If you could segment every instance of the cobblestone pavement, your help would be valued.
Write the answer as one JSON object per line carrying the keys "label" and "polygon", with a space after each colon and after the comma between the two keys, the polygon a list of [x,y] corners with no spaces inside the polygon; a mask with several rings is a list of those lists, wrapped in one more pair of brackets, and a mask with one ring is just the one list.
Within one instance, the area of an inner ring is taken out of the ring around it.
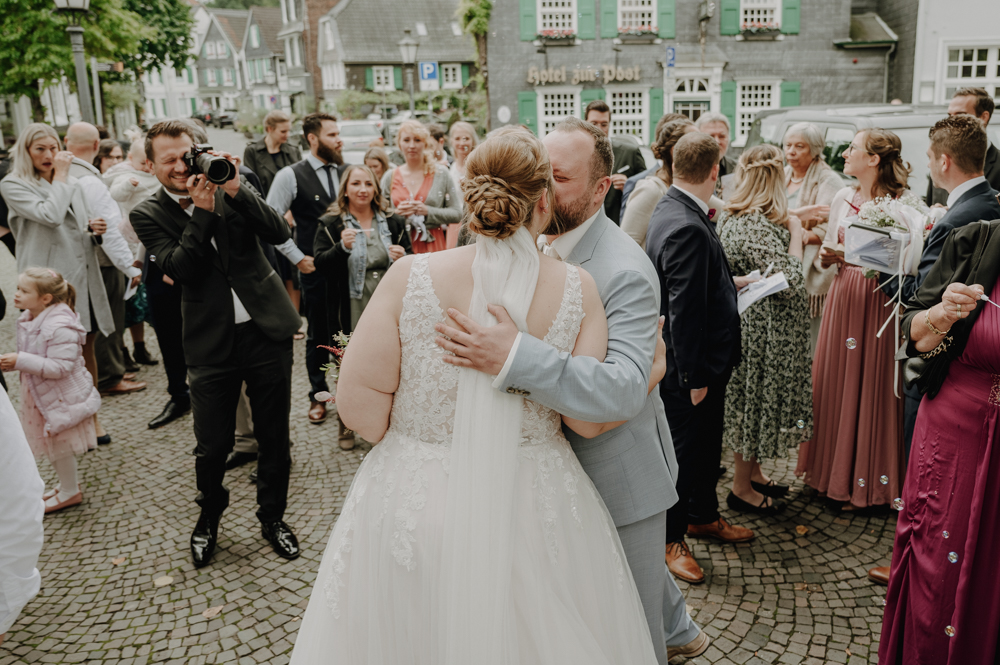
{"label": "cobblestone pavement", "polygon": [[[304,556],[291,563],[277,557],[263,539],[256,520],[254,487],[246,481],[251,466],[228,472],[227,483],[232,492],[231,505],[222,518],[219,548],[211,565],[196,572],[190,562],[187,543],[196,518],[192,425],[190,415],[155,432],[145,427],[167,401],[162,367],[145,368],[139,376],[150,383],[145,392],[103,399],[101,417],[114,442],[80,459],[84,505],[45,518],[46,539],[39,565],[43,579],[42,592],[28,605],[0,648],[0,665],[35,663],[147,664],[287,663],[328,536],[365,448],[345,453],[337,447],[335,423],[308,424],[303,342],[296,342],[292,423],[294,464],[286,519],[300,537]],[[681,584],[694,617],[714,641],[708,652],[690,663],[732,665],[850,663],[875,662],[884,590],[865,581],[866,568],[887,563],[895,517],[838,516],[802,494],[802,484],[793,477],[794,458],[765,465],[775,480],[793,483],[793,498],[781,519],[752,519],[726,514],[734,523],[753,527],[758,537],[751,543],[733,546],[706,541],[689,541],[709,580],[701,586]],[[10,298],[15,280],[14,263],[6,251],[0,251],[0,286]],[[0,353],[14,350],[14,310],[0,324]],[[41,473],[50,485],[55,475],[47,462],[40,462]],[[18,404],[16,376],[8,373],[14,400]],[[719,483],[721,501],[732,475]],[[149,330],[153,354],[159,353]]]}

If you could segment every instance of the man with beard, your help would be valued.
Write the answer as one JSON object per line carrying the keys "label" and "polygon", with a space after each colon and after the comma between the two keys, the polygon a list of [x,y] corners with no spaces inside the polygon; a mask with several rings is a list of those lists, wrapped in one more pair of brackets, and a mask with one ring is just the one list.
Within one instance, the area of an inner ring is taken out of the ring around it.
{"label": "man with beard", "polygon": [[308,419],[311,423],[320,424],[326,420],[326,404],[315,399],[316,392],[328,391],[325,374],[322,368],[329,360],[329,352],[316,346],[331,344],[331,332],[327,323],[325,277],[315,272],[312,266],[313,243],[320,218],[337,197],[340,179],[346,167],[341,154],[342,142],[336,117],[323,113],[313,113],[302,118],[303,132],[310,146],[310,152],[302,161],[282,169],[275,175],[266,202],[286,219],[289,211],[292,215],[296,245],[308,260],[308,270],[300,269],[300,285],[305,314],[308,324],[306,343],[306,366],[310,383]]}
{"label": "man with beard", "polygon": [[584,121],[569,116],[543,139],[553,168],[555,206],[553,219],[545,231],[544,253],[582,267],[595,279],[608,318],[608,347],[605,361],[562,353],[526,333],[520,333],[503,308],[497,308],[498,325],[486,328],[458,313],[453,317],[466,331],[438,323],[438,344],[455,356],[445,355],[444,361],[496,375],[495,389],[525,396],[562,414],[590,422],[623,424],[592,439],[585,439],[564,427],[564,431],[578,459],[600,493],[614,521],[645,610],[658,660],[663,665],[676,654],[694,658],[709,647],[709,639],[688,616],[683,595],[663,562],[667,509],[676,502],[676,460],[659,392],[649,385],[655,356],[665,354],[665,347],[658,350],[660,286],[652,264],[638,245],[606,216],[603,203],[611,183],[613,156],[611,142],[601,130]]}

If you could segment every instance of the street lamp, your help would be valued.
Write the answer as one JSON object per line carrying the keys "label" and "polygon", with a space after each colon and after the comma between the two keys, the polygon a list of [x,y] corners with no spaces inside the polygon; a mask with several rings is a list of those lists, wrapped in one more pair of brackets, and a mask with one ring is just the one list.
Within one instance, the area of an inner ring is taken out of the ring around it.
{"label": "street lamp", "polygon": [[401,54],[404,66],[408,66],[407,71],[407,77],[410,99],[409,109],[412,117],[415,108],[413,74],[413,70],[416,60],[416,53],[419,43],[412,38],[410,29],[404,29],[404,38],[397,43]]}
{"label": "street lamp", "polygon": [[82,18],[89,10],[90,0],[54,0],[58,12],[67,14],[68,20],[67,31],[69,35],[74,58],[77,83],[77,92],[81,114],[83,121],[94,124],[94,115],[91,100],[84,56],[83,28],[80,24]]}

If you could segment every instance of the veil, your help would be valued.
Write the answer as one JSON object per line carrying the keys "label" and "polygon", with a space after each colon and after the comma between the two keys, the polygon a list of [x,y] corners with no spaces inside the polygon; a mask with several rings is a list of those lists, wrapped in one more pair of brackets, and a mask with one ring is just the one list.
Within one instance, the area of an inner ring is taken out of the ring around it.
{"label": "veil", "polygon": [[[510,596],[514,537],[513,511],[522,420],[523,397],[495,391],[492,376],[470,369],[460,369],[443,534],[440,642],[444,665],[497,665],[515,663],[517,654],[508,650],[516,644]],[[474,284],[469,316],[481,325],[496,325],[496,320],[487,310],[487,303],[503,305],[521,331],[527,331],[526,318],[534,294],[539,271],[538,251],[528,229],[524,225],[504,241],[479,235],[472,269]]]}

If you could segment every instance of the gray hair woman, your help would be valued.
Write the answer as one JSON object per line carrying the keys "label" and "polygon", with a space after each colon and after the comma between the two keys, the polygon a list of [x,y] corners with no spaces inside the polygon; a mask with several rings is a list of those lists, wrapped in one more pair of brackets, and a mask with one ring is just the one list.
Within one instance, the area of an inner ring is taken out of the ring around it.
{"label": "gray hair woman", "polygon": [[804,122],[793,125],[787,130],[783,142],[786,162],[785,181],[791,215],[799,217],[803,225],[803,241],[805,245],[803,261],[807,292],[809,296],[811,323],[811,349],[815,349],[825,297],[836,273],[835,268],[822,268],[818,256],[819,249],[826,235],[830,205],[836,194],[844,185],[843,180],[823,161],[825,142],[821,131],[815,124]]}

